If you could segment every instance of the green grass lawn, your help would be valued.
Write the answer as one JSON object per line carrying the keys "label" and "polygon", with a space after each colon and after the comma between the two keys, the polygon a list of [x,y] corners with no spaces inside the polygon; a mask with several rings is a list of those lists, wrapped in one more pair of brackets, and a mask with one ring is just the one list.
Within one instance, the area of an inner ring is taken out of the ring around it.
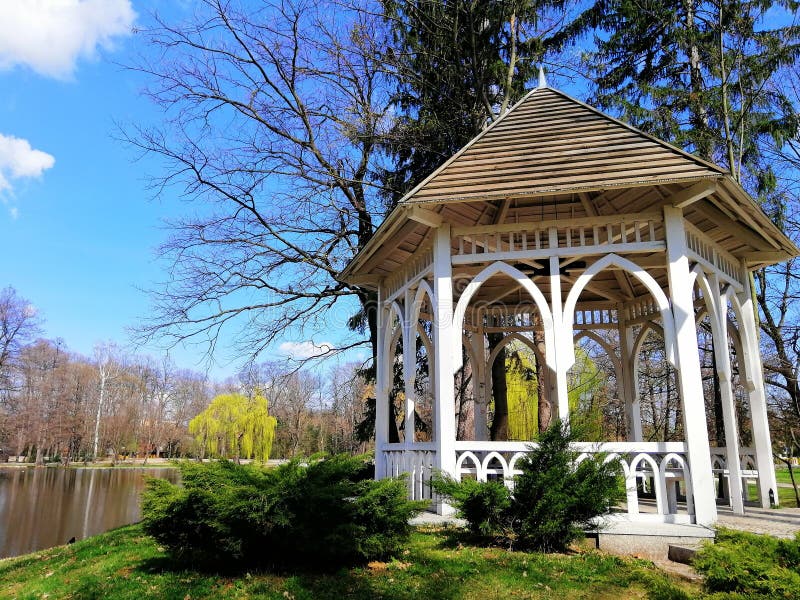
{"label": "green grass lawn", "polygon": [[[779,502],[781,507],[790,508],[796,507],[796,501],[793,488],[778,487]],[[748,483],[748,492],[749,498],[754,499],[758,498],[758,491],[757,484],[753,483]]]}
{"label": "green grass lawn", "polygon": [[404,553],[390,561],[333,573],[249,574],[229,576],[176,569],[155,542],[134,524],[76,543],[0,562],[0,598],[144,599],[155,598],[182,600],[209,598],[231,599],[272,598],[284,600],[323,599],[475,599],[544,598],[563,599],[680,598],[694,597],[701,591],[697,585],[672,578],[645,561],[618,558],[594,551],[578,552],[567,555],[550,555],[510,552],[500,548],[481,548],[462,543],[453,531],[431,529],[417,530]]}
{"label": "green grass lawn", "polygon": [[[776,467],[776,478],[778,483],[783,483],[791,485],[791,480],[788,469],[784,467]],[[793,467],[793,471],[796,482],[800,485],[800,467]]]}

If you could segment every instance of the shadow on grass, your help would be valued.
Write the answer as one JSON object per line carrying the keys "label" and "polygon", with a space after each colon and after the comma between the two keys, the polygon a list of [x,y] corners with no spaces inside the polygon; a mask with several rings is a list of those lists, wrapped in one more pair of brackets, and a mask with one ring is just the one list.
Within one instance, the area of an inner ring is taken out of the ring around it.
{"label": "shadow on grass", "polygon": [[[157,592],[159,598],[182,600],[188,592],[192,597],[215,597],[232,588],[248,596],[283,597],[298,600],[324,600],[361,599],[410,600],[420,598],[428,600],[456,600],[465,597],[470,574],[454,566],[451,561],[420,549],[410,557],[411,564],[400,561],[380,562],[335,570],[306,567],[302,568],[260,569],[199,569],[166,556],[143,559],[134,570],[152,582],[156,577],[162,580]],[[82,599],[92,598],[90,588],[77,595]]]}

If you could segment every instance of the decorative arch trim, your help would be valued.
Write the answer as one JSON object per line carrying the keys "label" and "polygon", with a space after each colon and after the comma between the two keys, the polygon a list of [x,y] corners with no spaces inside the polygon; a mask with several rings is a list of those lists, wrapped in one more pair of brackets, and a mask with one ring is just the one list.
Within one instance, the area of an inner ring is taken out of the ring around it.
{"label": "decorative arch trim", "polygon": [[540,363],[543,362],[543,358],[539,350],[531,339],[524,336],[517,332],[514,332],[504,337],[502,341],[495,347],[489,355],[486,365],[487,371],[497,357],[501,350],[515,340],[520,342],[527,346],[535,356]]}
{"label": "decorative arch trim", "polygon": [[[610,266],[616,266],[628,272],[641,282],[657,302],[664,326],[666,350],[668,361],[675,366],[674,322],[668,298],[653,277],[637,264],[628,259],[613,253],[605,256],[594,263],[579,276],[569,293],[566,299],[563,318],[565,331],[573,331],[575,310],[580,294],[595,275]],[[569,362],[566,367],[570,367],[575,361],[574,346],[571,355],[567,357]]]}
{"label": "decorative arch trim", "polygon": [[[515,280],[530,295],[541,314],[545,338],[546,350],[546,364],[556,364],[552,358],[555,348],[554,325],[552,315],[545,296],[532,280],[519,270],[509,264],[497,261],[485,268],[467,285],[458,302],[454,312],[453,325],[456,330],[461,330],[467,308],[471,300],[482,284],[496,274],[503,274]],[[459,368],[461,361],[457,359],[453,368]]]}
{"label": "decorative arch trim", "polygon": [[576,345],[583,338],[589,339],[597,343],[606,353],[614,365],[615,371],[619,382],[621,371],[621,363],[614,349],[609,344],[593,331],[583,330],[573,337],[573,345]]}

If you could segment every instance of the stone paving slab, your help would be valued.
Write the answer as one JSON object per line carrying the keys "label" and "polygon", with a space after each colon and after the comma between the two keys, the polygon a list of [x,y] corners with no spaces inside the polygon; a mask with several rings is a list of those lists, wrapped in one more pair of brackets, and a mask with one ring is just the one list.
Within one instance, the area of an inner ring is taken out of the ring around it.
{"label": "stone paving slab", "polygon": [[745,516],[734,515],[728,507],[718,507],[718,526],[760,534],[767,534],[781,538],[793,538],[800,530],[800,508],[765,509],[750,507],[745,507]]}

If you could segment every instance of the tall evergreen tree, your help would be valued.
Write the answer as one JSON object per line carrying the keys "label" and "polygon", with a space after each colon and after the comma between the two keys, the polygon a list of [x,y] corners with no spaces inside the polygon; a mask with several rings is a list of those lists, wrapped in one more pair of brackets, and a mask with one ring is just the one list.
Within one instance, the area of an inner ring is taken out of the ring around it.
{"label": "tall evergreen tree", "polygon": [[786,100],[773,84],[780,69],[794,64],[800,54],[800,27],[794,25],[772,26],[766,14],[781,5],[795,11],[799,4],[791,0],[783,4],[772,0],[636,0],[599,0],[580,17],[586,26],[593,25],[597,32],[597,49],[588,55],[588,64],[596,85],[590,102],[615,113],[645,131],[728,168],[733,176],[754,194],[770,192],[774,177],[762,161],[764,144],[783,133],[787,123],[781,117]]}
{"label": "tall evergreen tree", "polygon": [[568,16],[569,8],[578,4],[573,0],[507,0],[499,2],[481,2],[474,0],[415,0],[408,2],[382,0],[384,15],[393,32],[394,44],[383,57],[396,76],[397,84],[393,101],[400,114],[385,146],[394,160],[394,167],[386,170],[384,178],[388,204],[392,205],[522,97],[543,60],[551,59],[573,39]]}

